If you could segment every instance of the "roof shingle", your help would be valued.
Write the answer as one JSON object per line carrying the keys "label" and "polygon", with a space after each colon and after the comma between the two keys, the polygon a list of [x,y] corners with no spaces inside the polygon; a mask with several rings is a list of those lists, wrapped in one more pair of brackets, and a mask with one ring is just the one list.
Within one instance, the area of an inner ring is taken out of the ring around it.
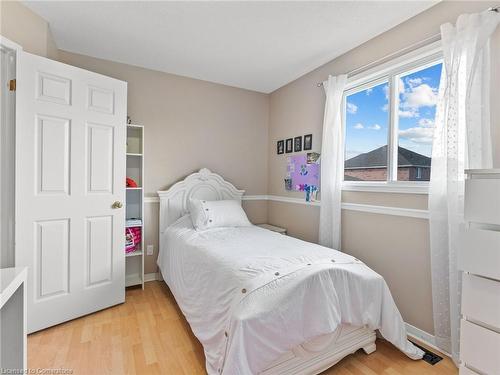
{"label": "roof shingle", "polygon": [[[366,153],[361,154],[345,161],[345,169],[370,168],[383,167],[387,167],[387,145],[386,145]],[[426,167],[430,167],[431,163],[431,158],[402,147],[398,147],[398,167],[408,167],[413,166]]]}

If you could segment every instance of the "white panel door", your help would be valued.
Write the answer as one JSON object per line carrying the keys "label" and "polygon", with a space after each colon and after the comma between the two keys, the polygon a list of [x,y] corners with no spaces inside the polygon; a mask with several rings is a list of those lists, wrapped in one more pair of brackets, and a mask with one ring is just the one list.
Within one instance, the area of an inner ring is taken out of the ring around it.
{"label": "white panel door", "polygon": [[114,202],[125,202],[125,176],[127,83],[27,53],[19,53],[17,65],[16,133],[16,266],[28,266],[28,331],[32,332],[123,302],[125,295],[125,269],[124,244],[125,210]]}

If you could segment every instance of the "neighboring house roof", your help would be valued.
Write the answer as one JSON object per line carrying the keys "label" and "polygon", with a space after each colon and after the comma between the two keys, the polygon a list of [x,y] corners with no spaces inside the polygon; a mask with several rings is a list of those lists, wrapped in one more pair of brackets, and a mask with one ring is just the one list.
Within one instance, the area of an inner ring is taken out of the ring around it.
{"label": "neighboring house roof", "polygon": [[[358,155],[345,161],[345,169],[374,168],[387,167],[387,145],[371,151]],[[431,158],[421,154],[412,151],[402,147],[398,147],[398,167],[409,167],[413,166],[424,167],[430,167],[431,163]]]}

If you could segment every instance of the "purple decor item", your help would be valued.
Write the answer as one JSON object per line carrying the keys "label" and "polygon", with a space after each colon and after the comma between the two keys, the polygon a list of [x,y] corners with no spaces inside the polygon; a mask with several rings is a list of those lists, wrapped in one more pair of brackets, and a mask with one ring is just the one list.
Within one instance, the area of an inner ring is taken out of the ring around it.
{"label": "purple decor item", "polygon": [[292,189],[296,191],[305,191],[306,186],[310,186],[319,187],[320,181],[320,167],[319,163],[315,163],[307,164],[307,154],[299,154],[298,155],[294,155],[287,158],[287,176],[291,177],[292,183]]}

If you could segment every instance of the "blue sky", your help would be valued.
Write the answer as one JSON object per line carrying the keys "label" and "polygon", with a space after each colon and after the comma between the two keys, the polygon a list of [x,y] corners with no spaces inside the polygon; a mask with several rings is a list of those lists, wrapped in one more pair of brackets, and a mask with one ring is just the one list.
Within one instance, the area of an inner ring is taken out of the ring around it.
{"label": "blue sky", "polygon": [[[431,156],[432,134],[434,125],[435,111],[441,71],[441,63],[422,70],[399,76],[399,145],[424,155]],[[389,117],[387,109],[388,105],[387,93],[389,88],[386,82],[348,96],[346,102],[346,159],[353,157],[361,153],[367,152],[387,144]]]}

